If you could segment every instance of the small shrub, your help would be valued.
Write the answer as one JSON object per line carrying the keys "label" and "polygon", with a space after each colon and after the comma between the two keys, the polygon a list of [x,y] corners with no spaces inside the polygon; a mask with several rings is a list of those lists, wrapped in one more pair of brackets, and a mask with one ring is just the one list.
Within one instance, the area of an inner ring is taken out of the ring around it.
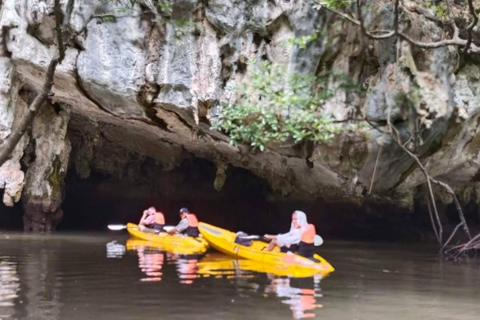
{"label": "small shrub", "polygon": [[262,151],[279,143],[297,143],[308,140],[318,142],[330,141],[340,129],[330,117],[322,115],[321,108],[326,99],[330,98],[333,94],[325,88],[326,80],[309,75],[295,74],[288,74],[284,66],[263,62],[258,63],[254,62],[253,70],[251,76],[237,88],[237,98],[234,104],[224,105],[218,120],[212,127],[229,135],[232,144],[243,143],[248,143],[254,148]]}

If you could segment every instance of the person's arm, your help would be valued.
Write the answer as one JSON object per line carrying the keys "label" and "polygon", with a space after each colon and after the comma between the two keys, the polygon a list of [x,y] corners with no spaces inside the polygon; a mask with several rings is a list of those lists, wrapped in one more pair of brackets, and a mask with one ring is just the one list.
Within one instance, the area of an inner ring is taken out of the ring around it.
{"label": "person's arm", "polygon": [[277,238],[277,236],[275,235],[265,234],[264,237],[265,239],[270,240],[276,240]]}
{"label": "person's arm", "polygon": [[292,230],[290,232],[283,234],[281,234],[277,235],[276,239],[280,247],[281,246],[290,246],[290,245],[299,243],[301,240],[301,236],[302,232],[300,228]]}
{"label": "person's arm", "polygon": [[182,219],[176,227],[169,231],[168,230],[168,234],[175,234],[177,232],[182,232],[188,228],[188,220],[186,219]]}
{"label": "person's arm", "polygon": [[139,225],[144,225],[144,221],[147,215],[147,211],[145,210],[144,209],[143,214],[138,224]]}

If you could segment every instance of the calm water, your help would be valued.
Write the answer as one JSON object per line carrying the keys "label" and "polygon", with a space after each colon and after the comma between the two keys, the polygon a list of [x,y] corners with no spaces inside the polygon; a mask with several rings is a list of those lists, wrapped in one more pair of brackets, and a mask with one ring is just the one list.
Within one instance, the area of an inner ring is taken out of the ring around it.
{"label": "calm water", "polygon": [[243,319],[301,319],[305,318],[326,319],[436,319],[480,319],[480,263],[473,263],[456,265],[439,259],[434,247],[345,242],[327,242],[319,252],[334,265],[337,271],[324,278],[291,279],[241,269],[241,264],[212,251],[201,257],[184,257],[149,248],[130,250],[126,247],[127,236],[122,233],[42,236],[0,233],[0,319],[70,319]]}

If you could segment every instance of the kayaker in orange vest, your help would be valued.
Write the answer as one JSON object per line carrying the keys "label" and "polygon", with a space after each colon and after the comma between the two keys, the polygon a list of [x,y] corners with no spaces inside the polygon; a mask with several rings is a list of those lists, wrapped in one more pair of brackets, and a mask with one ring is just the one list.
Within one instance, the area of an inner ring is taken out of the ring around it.
{"label": "kayaker in orange vest", "polygon": [[[307,231],[308,224],[306,215],[303,211],[295,210],[292,215],[292,219],[291,228],[289,232],[284,234],[273,235],[265,234],[264,236],[267,240],[271,240],[265,251],[272,251],[276,246],[280,247],[281,251],[284,252],[290,251],[293,252],[299,251],[301,242],[305,236],[303,234],[306,229]],[[306,238],[303,240],[309,241],[311,240]],[[312,241],[312,247],[313,245],[313,239]]]}
{"label": "kayaker in orange vest", "polygon": [[199,234],[198,224],[198,220],[195,214],[190,212],[187,208],[183,208],[181,209],[180,209],[179,213],[181,220],[179,224],[174,228],[167,233],[171,234],[175,234],[177,232],[183,234],[185,234],[192,237],[198,237],[200,233]]}
{"label": "kayaker in orange vest", "polygon": [[153,232],[157,233],[162,232],[165,224],[165,220],[164,216],[162,212],[156,210],[153,206],[145,210],[140,221],[138,225],[140,230],[146,232]]}

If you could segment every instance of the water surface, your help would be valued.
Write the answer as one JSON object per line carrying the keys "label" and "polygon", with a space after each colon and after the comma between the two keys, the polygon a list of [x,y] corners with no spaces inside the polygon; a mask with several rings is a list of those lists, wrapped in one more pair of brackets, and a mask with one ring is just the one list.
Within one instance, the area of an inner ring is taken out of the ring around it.
{"label": "water surface", "polygon": [[182,256],[152,248],[138,247],[134,250],[126,245],[128,237],[122,233],[96,234],[58,234],[47,236],[6,233],[0,233],[0,319],[71,319],[230,319],[365,319],[433,319],[480,319],[480,263],[456,264],[440,260],[435,246],[327,241],[319,251],[337,270],[325,278],[317,277],[296,279],[242,269],[242,263],[212,251],[200,256]]}

